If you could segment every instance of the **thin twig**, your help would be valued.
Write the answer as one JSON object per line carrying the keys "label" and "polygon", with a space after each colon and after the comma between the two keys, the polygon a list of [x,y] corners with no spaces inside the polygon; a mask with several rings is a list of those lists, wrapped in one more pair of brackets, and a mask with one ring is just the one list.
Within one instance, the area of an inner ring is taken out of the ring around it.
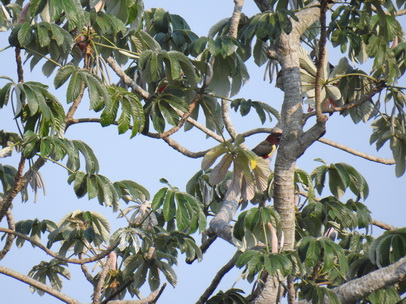
{"label": "thin twig", "polygon": [[78,96],[73,102],[66,115],[65,120],[66,125],[66,129],[72,124],[71,122],[73,118],[73,116],[80,104],[82,100],[84,93],[85,89],[85,85],[84,81],[82,81],[81,86],[81,90]]}
{"label": "thin twig", "polygon": [[236,259],[240,256],[242,252],[241,251],[237,251],[234,255],[217,273],[209,286],[204,292],[197,302],[195,303],[198,304],[204,304],[213,293],[220,283],[222,279],[235,265]]}
{"label": "thin twig", "polygon": [[[360,106],[364,103],[371,100],[372,97],[383,90],[386,86],[384,82],[377,82],[371,91],[361,97],[358,101],[341,106],[332,108],[325,109],[322,111],[323,113],[332,114],[336,112],[342,112]],[[316,115],[316,111],[312,111],[303,115],[304,119],[303,120],[304,122],[309,118]]]}

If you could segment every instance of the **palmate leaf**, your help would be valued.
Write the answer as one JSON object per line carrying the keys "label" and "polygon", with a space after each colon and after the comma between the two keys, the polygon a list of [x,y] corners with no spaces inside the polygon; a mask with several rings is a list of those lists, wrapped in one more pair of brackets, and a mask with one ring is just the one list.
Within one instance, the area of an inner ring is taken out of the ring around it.
{"label": "palmate leaf", "polygon": [[[44,284],[46,284],[48,280],[52,287],[56,290],[60,291],[63,285],[60,276],[64,277],[66,279],[70,280],[70,273],[67,267],[67,263],[62,262],[56,259],[53,259],[49,262],[42,261],[40,264],[33,267],[28,274],[28,276]],[[32,292],[37,292],[40,296],[46,293],[41,290],[35,288],[31,286],[30,288]]]}
{"label": "palmate leaf", "polygon": [[207,302],[207,304],[220,304],[224,303],[233,304],[246,304],[248,303],[244,296],[243,297],[244,292],[243,290],[237,289],[232,288],[224,292],[220,290],[216,295],[210,298]]}
{"label": "palmate leaf", "polygon": [[111,98],[109,93],[104,85],[99,78],[94,75],[87,70],[78,68],[71,65],[67,65],[59,69],[55,77],[54,81],[55,89],[59,88],[70,78],[68,85],[67,90],[66,98],[68,103],[72,102],[77,99],[80,95],[83,89],[87,87],[89,95],[90,103],[90,109],[97,111],[101,110],[105,105],[110,103]]}
{"label": "palmate leaf", "polygon": [[387,231],[382,235],[376,239],[374,241],[370,247],[368,255],[372,263],[378,266],[379,268],[387,266],[395,262],[406,255],[406,228],[403,228],[392,231]]}
{"label": "palmate leaf", "polygon": [[203,206],[198,200],[189,194],[165,187],[159,190],[154,197],[152,201],[152,210],[157,210],[162,207],[164,219],[167,222],[176,219],[176,225],[178,229],[183,232],[192,233],[196,232],[197,230],[202,231],[206,228],[206,219],[203,212]]}
{"label": "palmate leaf", "polygon": [[58,224],[58,227],[49,234],[47,247],[50,248],[55,242],[62,241],[62,245],[59,252],[63,256],[65,256],[68,250],[73,249],[75,255],[88,250],[88,244],[92,244],[95,246],[99,246],[102,244],[107,242],[110,236],[110,225],[108,220],[102,215],[94,211],[86,211],[76,210],[64,216]]}
{"label": "palmate leaf", "polygon": [[335,292],[327,288],[318,286],[313,282],[309,282],[303,286],[300,291],[301,295],[308,301],[315,304],[320,304],[325,303],[326,299],[327,299],[328,303],[335,304],[340,304],[340,300]]}
{"label": "palmate leaf", "polygon": [[348,188],[358,197],[361,198],[366,199],[369,193],[369,188],[367,183],[365,179],[356,169],[349,165],[345,163],[337,163],[328,165],[324,163],[324,165],[318,167],[311,172],[311,177],[314,183],[314,186],[320,194],[325,185],[326,176],[328,175],[329,181],[329,187],[331,192],[335,197],[339,199],[344,193]]}
{"label": "palmate leaf", "polygon": [[76,196],[79,198],[85,196],[87,192],[89,199],[93,198],[97,196],[99,203],[108,207],[112,207],[114,212],[118,211],[119,207],[119,200],[120,198],[112,182],[104,176],[99,174],[94,174],[77,171],[68,177],[68,182],[70,185],[73,181],[74,183],[73,185]]}
{"label": "palmate leaf", "polygon": [[[57,225],[53,222],[49,220],[44,220],[40,221],[38,218],[33,220],[22,220],[17,222],[15,230],[18,232],[28,236],[35,241],[40,242],[41,240],[41,235],[47,232],[51,232],[57,228]],[[17,236],[16,243],[17,247],[22,247],[26,240]],[[34,247],[36,245],[30,244]]]}
{"label": "palmate leaf", "polygon": [[[23,121],[26,121],[26,130],[38,130],[38,126],[40,136],[47,136],[50,132],[60,136],[64,133],[65,125],[65,115],[64,110],[57,98],[48,91],[48,87],[38,82],[23,82],[15,85],[14,90],[17,95],[18,107],[21,108]],[[23,106],[27,104],[27,108]]]}

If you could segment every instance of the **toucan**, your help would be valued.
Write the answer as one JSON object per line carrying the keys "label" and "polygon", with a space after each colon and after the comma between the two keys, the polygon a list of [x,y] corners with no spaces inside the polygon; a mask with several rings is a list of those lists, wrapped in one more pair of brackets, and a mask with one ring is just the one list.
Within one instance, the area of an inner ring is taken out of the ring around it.
{"label": "toucan", "polygon": [[282,133],[278,132],[279,133],[271,133],[264,141],[260,142],[257,146],[252,149],[252,152],[265,159],[266,159],[272,156],[272,155],[276,150],[279,144]]}

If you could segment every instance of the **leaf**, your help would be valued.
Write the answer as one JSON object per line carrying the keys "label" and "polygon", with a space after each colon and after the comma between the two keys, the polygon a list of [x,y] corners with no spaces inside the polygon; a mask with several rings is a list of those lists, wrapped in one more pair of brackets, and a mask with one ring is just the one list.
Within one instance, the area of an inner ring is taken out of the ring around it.
{"label": "leaf", "polygon": [[67,97],[67,102],[70,103],[77,99],[79,96],[82,90],[83,83],[83,79],[81,75],[78,70],[74,70],[71,75],[71,78],[68,85],[66,99]]}
{"label": "leaf", "polygon": [[176,209],[175,201],[174,196],[174,191],[170,190],[168,190],[165,196],[165,198],[163,204],[163,213],[165,221],[169,221],[172,220],[175,215]]}
{"label": "leaf", "polygon": [[224,179],[232,162],[233,162],[233,155],[229,153],[228,153],[224,155],[220,161],[213,169],[210,173],[209,181],[211,185],[216,185],[222,182]]}
{"label": "leaf", "polygon": [[202,170],[206,170],[210,168],[215,161],[216,161],[218,157],[228,151],[228,148],[223,144],[221,144],[219,145],[207,152],[203,158],[201,166]]}

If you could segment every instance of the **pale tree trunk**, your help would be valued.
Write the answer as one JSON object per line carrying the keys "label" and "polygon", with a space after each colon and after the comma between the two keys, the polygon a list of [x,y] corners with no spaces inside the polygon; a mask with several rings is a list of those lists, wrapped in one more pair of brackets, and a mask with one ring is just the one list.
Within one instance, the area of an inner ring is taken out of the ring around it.
{"label": "pale tree trunk", "polygon": [[[298,49],[300,45],[300,37],[304,31],[319,18],[319,9],[314,8],[302,10],[298,15],[300,21],[297,23],[293,21],[294,29],[289,35],[282,34],[275,45],[269,50],[269,57],[273,59],[277,59],[281,66],[284,97],[281,114],[281,119],[279,127],[283,130],[283,134],[275,162],[274,183],[274,207],[280,216],[283,236],[283,244],[281,244],[283,250],[289,250],[294,248],[295,244],[295,215],[296,207],[295,202],[294,179],[294,174],[297,160],[309,146],[321,136],[325,130],[325,123],[317,123],[305,133],[303,130],[303,119],[302,96],[300,78],[300,70]],[[278,303],[280,299],[281,284],[278,282],[287,278],[268,277],[261,292],[254,301],[255,304],[263,304]],[[292,294],[290,299],[295,298]]]}

